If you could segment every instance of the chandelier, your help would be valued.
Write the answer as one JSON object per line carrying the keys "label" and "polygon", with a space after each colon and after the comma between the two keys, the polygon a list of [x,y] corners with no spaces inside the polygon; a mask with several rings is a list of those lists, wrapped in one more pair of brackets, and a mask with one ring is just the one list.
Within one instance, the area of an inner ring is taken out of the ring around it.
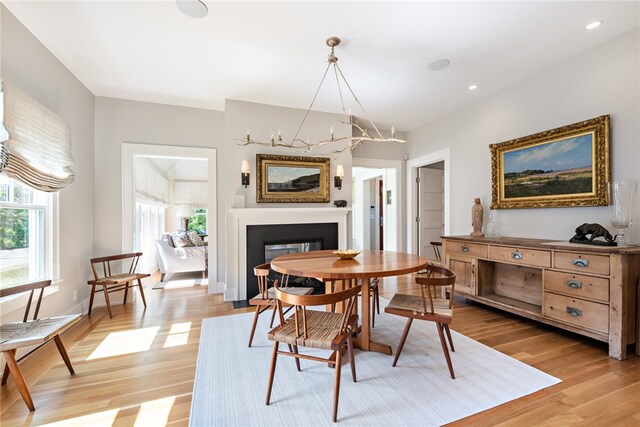
{"label": "chandelier", "polygon": [[[270,147],[282,147],[302,150],[308,152],[320,147],[338,143],[347,143],[341,148],[333,149],[330,153],[342,153],[348,149],[352,153],[354,149],[362,143],[367,141],[380,142],[394,142],[405,143],[406,141],[395,138],[395,128],[391,126],[391,138],[385,138],[373,122],[351,88],[338,64],[338,58],[334,52],[334,48],[340,44],[340,39],[336,37],[331,37],[326,40],[326,44],[332,49],[328,57],[328,64],[313,98],[293,138],[289,141],[284,140],[279,130],[277,136],[272,132],[269,142],[253,140],[248,129],[245,138],[235,140],[242,146],[255,145]],[[340,120],[340,124],[350,126],[352,135],[355,128],[360,135],[334,138],[333,126],[331,127],[329,138],[315,142],[306,141],[299,137],[300,132],[314,104],[318,94],[331,68],[335,76],[343,114],[347,120]],[[362,111],[370,126],[362,126],[345,106],[341,81]]]}

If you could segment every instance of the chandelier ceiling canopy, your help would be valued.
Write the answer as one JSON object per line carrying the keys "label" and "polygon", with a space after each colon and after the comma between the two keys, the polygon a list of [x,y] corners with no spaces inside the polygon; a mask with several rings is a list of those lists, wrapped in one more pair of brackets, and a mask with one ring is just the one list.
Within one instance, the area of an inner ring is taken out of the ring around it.
{"label": "chandelier ceiling canopy", "polygon": [[[275,136],[273,132],[269,141],[259,141],[252,138],[248,129],[245,138],[237,139],[240,146],[255,145],[270,147],[282,147],[302,150],[308,152],[323,146],[334,144],[330,147],[341,146],[330,151],[332,153],[344,153],[347,149],[351,152],[362,143],[368,141],[385,143],[390,142],[406,143],[406,141],[396,138],[394,126],[391,130],[390,138],[385,138],[373,122],[350,86],[338,64],[338,58],[333,51],[340,43],[340,39],[336,37],[331,37],[326,40],[327,45],[332,49],[328,57],[328,64],[313,98],[295,134],[291,140],[285,141],[280,131]],[[339,125],[345,125],[350,127],[349,134],[359,133],[359,136],[334,137],[333,125],[328,139],[312,142],[309,139],[305,140],[299,137],[300,133],[321,89],[324,82],[331,69],[333,69],[340,98],[342,112],[346,119],[340,120]],[[345,106],[343,91],[345,87],[364,115],[368,124],[363,127]]]}

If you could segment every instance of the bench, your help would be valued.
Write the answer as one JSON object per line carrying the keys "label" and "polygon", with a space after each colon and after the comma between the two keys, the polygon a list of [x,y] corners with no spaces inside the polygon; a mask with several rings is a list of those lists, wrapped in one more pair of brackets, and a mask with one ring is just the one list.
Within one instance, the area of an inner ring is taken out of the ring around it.
{"label": "bench", "polygon": [[[103,292],[105,296],[105,300],[110,318],[113,318],[109,297],[109,293],[125,290],[123,304],[126,304],[127,300],[128,291],[130,287],[138,286],[145,309],[147,307],[141,280],[143,278],[149,277],[149,274],[135,272],[142,252],[129,253],[95,258],[90,260],[92,271],[94,275],[94,280],[89,280],[87,283],[92,286],[88,314],[91,315],[94,298],[96,292]],[[112,268],[112,263],[128,262],[130,261],[128,271],[124,273],[111,273],[119,271],[119,268]],[[101,264],[101,275],[99,272]]]}
{"label": "bench", "polygon": [[[0,298],[30,291],[29,297],[22,322],[4,324],[0,326],[0,351],[2,351],[6,361],[1,384],[6,385],[10,373],[13,378],[22,397],[30,411],[35,411],[34,404],[15,356],[17,349],[34,345],[38,346],[22,358],[29,355],[53,339],[70,373],[74,375],[74,370],[61,339],[60,334],[78,322],[83,316],[79,314],[44,318],[40,319],[37,318],[41,305],[44,289],[52,284],[50,280],[46,280],[12,287],[0,290]],[[34,294],[37,289],[40,289],[32,320],[28,320]]]}

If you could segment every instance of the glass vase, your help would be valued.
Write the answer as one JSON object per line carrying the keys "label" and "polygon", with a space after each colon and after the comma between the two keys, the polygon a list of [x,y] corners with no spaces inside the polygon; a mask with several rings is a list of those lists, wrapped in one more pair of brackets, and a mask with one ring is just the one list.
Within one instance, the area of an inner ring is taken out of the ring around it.
{"label": "glass vase", "polygon": [[636,209],[635,198],[637,192],[638,180],[619,180],[608,183],[609,206],[610,218],[612,225],[618,232],[616,236],[616,242],[621,246],[628,245],[627,238],[625,234],[632,224],[634,214]]}

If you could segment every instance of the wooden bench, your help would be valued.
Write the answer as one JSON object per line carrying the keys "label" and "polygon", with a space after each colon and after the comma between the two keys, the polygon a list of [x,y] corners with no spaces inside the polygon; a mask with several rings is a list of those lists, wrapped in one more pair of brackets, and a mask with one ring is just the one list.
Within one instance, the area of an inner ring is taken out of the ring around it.
{"label": "wooden bench", "polygon": [[[5,289],[0,289],[0,298],[30,291],[28,302],[22,322],[4,324],[0,326],[0,350],[5,355],[6,363],[2,378],[2,385],[6,384],[10,373],[11,374],[23,399],[30,411],[34,411],[35,407],[23,376],[20,370],[15,356],[18,348],[33,346],[38,346],[26,355],[29,355],[53,339],[70,373],[74,375],[74,370],[61,339],[60,334],[82,319],[80,314],[37,319],[41,305],[44,289],[52,284],[50,280],[46,280],[12,287]],[[33,300],[34,291],[40,289],[32,320],[28,320],[29,314]]]}
{"label": "wooden bench", "polygon": [[[91,314],[94,298],[96,292],[103,292],[105,296],[105,300],[110,318],[113,318],[109,297],[109,293],[125,290],[123,304],[126,304],[127,300],[128,291],[130,287],[138,286],[144,306],[147,307],[141,280],[142,278],[149,277],[149,274],[135,272],[142,252],[137,252],[133,253],[121,254],[90,259],[92,270],[95,278],[87,283],[92,286],[88,314]],[[112,271],[119,271],[119,268],[112,268],[112,262],[128,262],[129,258],[131,260],[127,273],[112,274]],[[99,268],[95,267],[101,264],[102,276],[98,272]]]}

